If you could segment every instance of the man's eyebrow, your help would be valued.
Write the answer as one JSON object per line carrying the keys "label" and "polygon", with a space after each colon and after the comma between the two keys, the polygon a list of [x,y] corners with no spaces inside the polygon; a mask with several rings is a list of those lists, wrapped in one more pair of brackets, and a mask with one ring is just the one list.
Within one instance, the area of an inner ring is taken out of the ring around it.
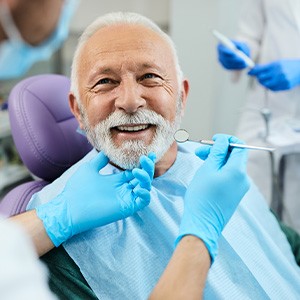
{"label": "man's eyebrow", "polygon": [[102,67],[98,68],[99,69],[95,70],[94,74],[108,74],[113,72],[112,68],[106,67],[100,68]]}
{"label": "man's eyebrow", "polygon": [[149,68],[153,67],[153,64],[147,63],[143,63],[142,62],[141,67],[145,68]]}
{"label": "man's eyebrow", "polygon": [[145,62],[147,63],[142,63],[139,68],[140,69],[155,69],[159,71],[162,71],[162,68],[158,65],[154,63],[149,63]]}
{"label": "man's eyebrow", "polygon": [[112,68],[108,67],[96,67],[92,72],[88,78],[89,78],[88,81],[89,82],[92,84],[93,84],[93,82],[99,75],[112,74],[113,72]]}
{"label": "man's eyebrow", "polygon": [[[95,68],[91,74],[90,73],[89,79],[90,83],[92,81],[100,75],[109,75],[114,73],[118,73],[118,70],[115,70],[114,68],[107,66],[95,66]],[[155,63],[151,62],[144,62],[136,64],[136,66],[137,70],[142,71],[149,69],[152,70],[160,72],[163,72],[163,70],[160,66]]]}

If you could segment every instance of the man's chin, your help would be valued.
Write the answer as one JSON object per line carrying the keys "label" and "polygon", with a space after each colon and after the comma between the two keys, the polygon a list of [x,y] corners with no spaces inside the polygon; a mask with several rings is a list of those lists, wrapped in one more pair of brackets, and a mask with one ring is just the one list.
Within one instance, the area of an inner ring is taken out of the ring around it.
{"label": "man's chin", "polygon": [[111,163],[116,166],[122,169],[127,170],[131,170],[135,168],[139,167],[140,163],[140,156],[142,155],[139,156],[132,154],[130,156],[126,155],[122,155],[122,157],[114,157],[107,155],[110,160]]}
{"label": "man's chin", "polygon": [[140,142],[129,143],[123,144],[122,147],[109,147],[106,149],[103,148],[103,150],[112,163],[117,166],[123,169],[127,169],[130,170],[134,168],[139,167],[140,163],[140,157],[143,155],[148,155],[149,151],[149,148],[139,141]]}

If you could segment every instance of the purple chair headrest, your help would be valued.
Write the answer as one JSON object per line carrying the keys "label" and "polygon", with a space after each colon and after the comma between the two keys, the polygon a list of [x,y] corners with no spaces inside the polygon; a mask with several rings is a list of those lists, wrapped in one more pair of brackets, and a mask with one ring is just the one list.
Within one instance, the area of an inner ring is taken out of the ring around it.
{"label": "purple chair headrest", "polygon": [[7,194],[0,203],[0,211],[2,216],[8,217],[24,212],[30,199],[33,194],[39,191],[48,184],[48,182],[39,180],[40,181],[33,181],[22,184],[16,187]]}
{"label": "purple chair headrest", "polygon": [[72,165],[84,156],[92,147],[84,136],[80,135],[76,131],[78,123],[74,116],[71,112],[68,103],[68,95],[70,86],[70,82],[68,78],[61,75],[48,74],[35,76],[23,80],[14,87],[9,95],[8,106],[12,135],[17,149],[23,162],[34,175],[47,181],[53,181]]}

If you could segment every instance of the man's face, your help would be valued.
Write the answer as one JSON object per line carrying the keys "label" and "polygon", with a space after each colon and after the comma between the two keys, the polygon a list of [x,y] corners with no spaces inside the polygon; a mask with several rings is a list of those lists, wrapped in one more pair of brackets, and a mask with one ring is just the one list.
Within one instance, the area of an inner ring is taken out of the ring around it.
{"label": "man's face", "polygon": [[141,155],[147,155],[151,150],[156,153],[159,160],[174,143],[173,134],[179,126],[182,108],[185,101],[186,94],[178,84],[174,59],[169,45],[156,33],[143,27],[135,25],[116,25],[98,30],[88,41],[81,52],[78,73],[79,92],[81,103],[81,113],[79,117],[80,124],[87,132],[88,137],[96,148],[104,151],[111,161],[123,168],[130,169],[137,166]]}

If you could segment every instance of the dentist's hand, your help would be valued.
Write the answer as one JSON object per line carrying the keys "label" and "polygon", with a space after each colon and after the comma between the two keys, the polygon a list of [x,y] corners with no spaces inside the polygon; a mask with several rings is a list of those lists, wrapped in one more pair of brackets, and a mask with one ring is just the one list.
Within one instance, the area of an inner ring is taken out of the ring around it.
{"label": "dentist's hand", "polygon": [[90,229],[108,224],[127,217],[142,209],[150,203],[150,192],[154,171],[155,154],[151,153],[148,157],[144,156],[140,157],[140,168],[136,168],[131,171],[127,170],[117,174],[107,175],[100,175],[98,171],[108,164],[108,159],[101,151],[94,159],[81,165],[69,180],[64,189],[57,197],[45,204],[41,205],[36,209],[38,217],[42,220],[46,231],[55,246],[58,246],[65,241],[75,235]]}
{"label": "dentist's hand", "polygon": [[285,59],[262,65],[256,65],[248,74],[252,76],[256,76],[260,84],[273,91],[282,91],[291,89],[296,86],[300,84],[300,59],[291,60]]}
{"label": "dentist's hand", "polygon": [[[247,66],[246,62],[241,58],[238,56],[231,50],[225,46],[219,43],[217,47],[218,57],[219,61],[225,69],[234,70],[240,70],[246,68]],[[241,42],[235,41],[232,40],[236,47],[250,57],[250,50],[247,44]]]}
{"label": "dentist's hand", "polygon": [[236,148],[229,149],[229,143],[243,143],[233,136],[221,135],[214,136],[215,143],[212,147],[208,146],[203,146],[196,150],[196,155],[205,161],[196,173],[187,190],[185,197],[184,212],[179,231],[179,235],[176,241],[176,245],[183,236],[188,235],[193,235],[198,237],[203,240],[210,254],[212,262],[217,254],[218,243],[218,239],[222,231],[229,220],[243,197],[249,188],[249,180],[246,172],[247,150]]}

